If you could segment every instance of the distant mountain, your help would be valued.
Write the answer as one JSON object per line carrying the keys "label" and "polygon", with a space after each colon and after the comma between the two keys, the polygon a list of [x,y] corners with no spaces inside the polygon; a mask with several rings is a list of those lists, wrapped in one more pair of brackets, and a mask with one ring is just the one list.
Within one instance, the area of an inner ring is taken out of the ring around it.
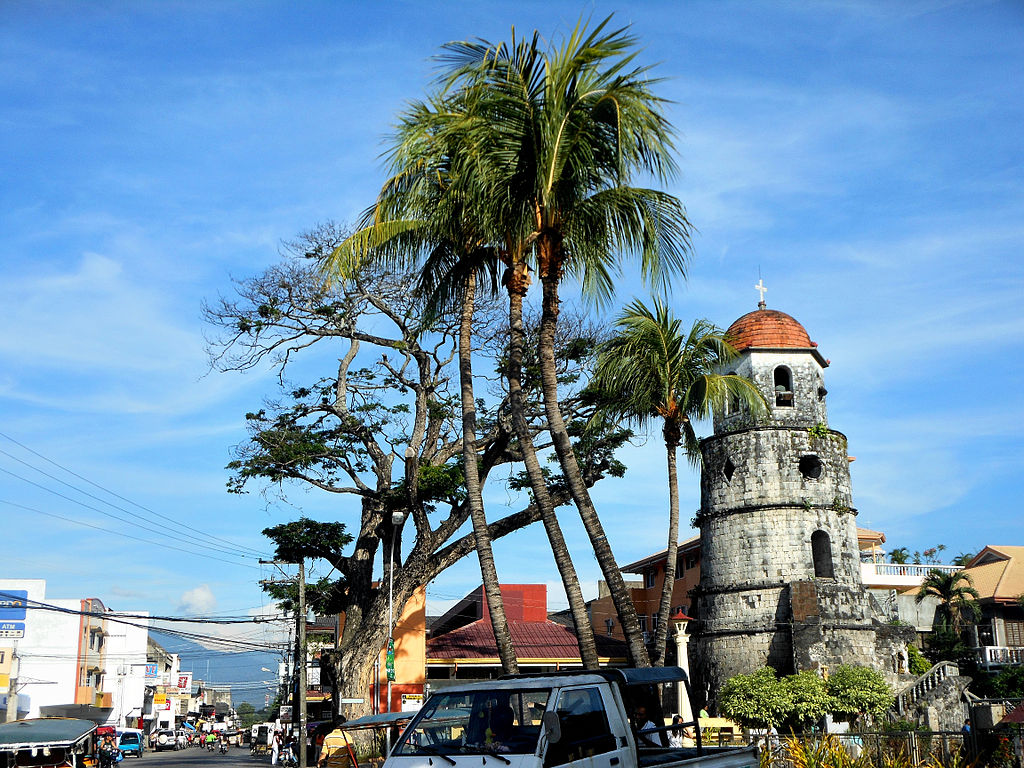
{"label": "distant mountain", "polygon": [[[151,629],[150,634],[154,640],[170,653],[176,653],[180,655],[181,672],[192,672],[194,684],[202,681],[218,687],[230,686],[232,690],[232,703],[236,708],[240,702],[248,702],[258,710],[264,706],[268,694],[272,700],[277,691],[277,674],[280,657],[274,653],[262,651],[251,651],[234,653],[212,650],[197,642]],[[264,681],[273,681],[271,685],[259,685]],[[266,673],[262,668],[273,670]]]}

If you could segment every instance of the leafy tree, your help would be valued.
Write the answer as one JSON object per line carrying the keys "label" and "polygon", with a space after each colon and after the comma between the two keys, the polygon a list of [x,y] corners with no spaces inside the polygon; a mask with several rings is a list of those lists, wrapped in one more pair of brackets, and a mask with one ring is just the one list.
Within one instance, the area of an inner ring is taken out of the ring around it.
{"label": "leafy tree", "polygon": [[832,671],[827,681],[827,690],[831,700],[831,710],[834,714],[851,720],[863,712],[874,719],[879,718],[892,707],[894,700],[893,692],[880,673],[870,668],[847,665],[841,665]]}
{"label": "leafy tree", "polygon": [[930,635],[925,639],[926,649],[931,660],[936,662],[944,660],[951,661],[969,667],[974,659],[974,650],[965,642],[964,633],[955,629],[948,617],[937,613]]}
{"label": "leafy tree", "polygon": [[827,714],[832,711],[833,702],[824,679],[814,671],[806,670],[799,673],[787,676],[781,681],[786,688],[790,704],[786,717],[786,722],[793,730],[802,730],[818,722]]}
{"label": "leafy tree", "polygon": [[528,41],[494,44],[479,40],[446,45],[451,85],[467,89],[469,108],[465,116],[466,161],[479,166],[482,191],[496,229],[504,233],[509,278],[521,281],[511,297],[514,302],[525,281],[528,260],[534,259],[542,285],[542,312],[538,348],[546,418],[555,452],[612,596],[627,642],[631,662],[641,666],[649,663],[636,612],[580,470],[567,420],[559,408],[559,378],[555,350],[560,303],[559,287],[564,275],[578,276],[587,294],[602,300],[611,295],[621,253],[639,255],[644,276],[667,286],[668,276],[683,273],[689,247],[690,226],[678,200],[665,192],[629,186],[634,177],[648,174],[663,181],[673,170],[671,130],[648,68],[633,65],[636,41],[625,29],[608,31],[609,18],[590,31],[580,24],[562,44],[542,53],[537,33]]}
{"label": "leafy tree", "polygon": [[764,667],[749,675],[738,675],[729,679],[722,688],[718,697],[718,706],[721,713],[745,725],[759,727],[779,726],[790,716],[792,704],[791,691],[783,682],[778,679],[774,670],[769,667]]}
{"label": "leafy tree", "polygon": [[695,321],[687,333],[665,303],[656,298],[651,309],[638,300],[630,304],[615,320],[616,332],[602,347],[592,388],[605,413],[645,426],[655,419],[660,422],[667,455],[670,506],[666,566],[659,611],[666,620],[659,622],[653,647],[653,661],[657,666],[664,662],[678,543],[679,513],[677,450],[681,444],[692,464],[700,463],[700,449],[692,420],[707,417],[733,399],[743,402],[754,414],[765,409],[764,397],[752,382],[743,377],[717,373],[737,355],[722,331],[706,320]]}
{"label": "leafy tree", "polygon": [[[361,697],[367,689],[375,654],[366,650],[384,647],[388,629],[388,594],[374,579],[375,554],[395,549],[394,602],[398,612],[416,589],[474,550],[475,536],[458,534],[469,518],[462,463],[459,398],[452,390],[452,360],[457,346],[458,318],[424,318],[422,300],[410,290],[417,277],[408,271],[367,266],[350,281],[325,284],[316,263],[335,249],[347,233],[326,224],[287,246],[292,259],[238,285],[238,299],[225,299],[205,308],[206,317],[221,333],[210,345],[214,365],[223,370],[249,370],[267,363],[277,368],[283,396],[247,416],[251,439],[237,449],[228,489],[243,493],[253,481],[262,483],[266,492],[295,483],[357,502],[342,506],[333,540],[300,521],[279,540],[289,558],[319,558],[336,571],[336,578],[311,579],[310,608],[322,614],[345,613],[344,628],[325,666],[346,697]],[[490,404],[480,402],[478,449],[481,482],[496,468],[522,460],[509,426],[507,397]],[[587,457],[586,482],[595,483],[610,466],[610,454],[624,438],[596,438]],[[499,538],[539,519],[539,510],[533,504],[487,523],[491,538]],[[287,383],[285,377],[300,356],[305,364],[328,360],[334,372],[305,385]],[[486,305],[476,319],[479,332],[489,339],[495,334],[496,313]],[[412,527],[410,550],[402,555],[402,527]],[[536,408],[529,413],[533,429],[543,429],[543,415]],[[394,510],[406,512],[404,526],[391,524]],[[568,503],[569,495],[553,491],[558,504]]]}
{"label": "leafy tree", "polygon": [[236,713],[239,717],[241,724],[243,728],[249,728],[254,724],[260,721],[260,716],[258,715],[254,706],[248,702],[241,702],[236,709]]}
{"label": "leafy tree", "polygon": [[869,668],[841,665],[832,672],[827,681],[812,671],[805,671],[779,679],[772,668],[765,667],[750,675],[739,675],[729,679],[718,694],[719,708],[724,715],[747,725],[761,727],[787,725],[794,728],[806,727],[830,713],[849,720],[863,713],[877,719],[892,707],[894,697],[891,690],[879,673]]}
{"label": "leafy tree", "polygon": [[996,675],[992,682],[992,689],[996,696],[1008,698],[1024,698],[1024,666],[1017,665],[1005,668]]}

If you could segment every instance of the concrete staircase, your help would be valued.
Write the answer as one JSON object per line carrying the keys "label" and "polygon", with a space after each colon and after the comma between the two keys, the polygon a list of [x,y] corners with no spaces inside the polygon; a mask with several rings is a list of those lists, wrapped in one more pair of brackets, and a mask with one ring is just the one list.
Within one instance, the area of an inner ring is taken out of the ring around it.
{"label": "concrete staircase", "polygon": [[952,662],[945,661],[937,664],[910,684],[897,693],[894,708],[896,713],[903,718],[914,719],[927,725],[934,730],[958,730],[963,721],[965,712],[964,693],[971,680],[961,675],[958,665]]}

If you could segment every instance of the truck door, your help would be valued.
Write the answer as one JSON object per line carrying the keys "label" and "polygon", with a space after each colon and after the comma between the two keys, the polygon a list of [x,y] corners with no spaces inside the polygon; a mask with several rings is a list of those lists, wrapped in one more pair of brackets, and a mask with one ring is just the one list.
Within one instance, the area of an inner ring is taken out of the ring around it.
{"label": "truck door", "polygon": [[608,717],[609,705],[614,706],[612,702],[606,701],[606,692],[599,686],[576,687],[561,690],[554,706],[559,721],[560,737],[557,742],[547,744],[543,768],[625,768],[629,763],[628,755],[629,747],[620,717]]}

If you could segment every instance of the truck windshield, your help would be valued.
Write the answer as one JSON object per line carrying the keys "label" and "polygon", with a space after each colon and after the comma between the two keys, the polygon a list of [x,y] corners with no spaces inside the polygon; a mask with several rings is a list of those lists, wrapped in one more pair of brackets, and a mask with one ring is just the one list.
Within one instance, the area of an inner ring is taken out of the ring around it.
{"label": "truck windshield", "polygon": [[507,753],[527,754],[535,752],[541,729],[541,720],[550,695],[550,689],[507,690],[494,689],[446,693],[442,691],[432,695],[404,733],[392,754],[405,755]]}

